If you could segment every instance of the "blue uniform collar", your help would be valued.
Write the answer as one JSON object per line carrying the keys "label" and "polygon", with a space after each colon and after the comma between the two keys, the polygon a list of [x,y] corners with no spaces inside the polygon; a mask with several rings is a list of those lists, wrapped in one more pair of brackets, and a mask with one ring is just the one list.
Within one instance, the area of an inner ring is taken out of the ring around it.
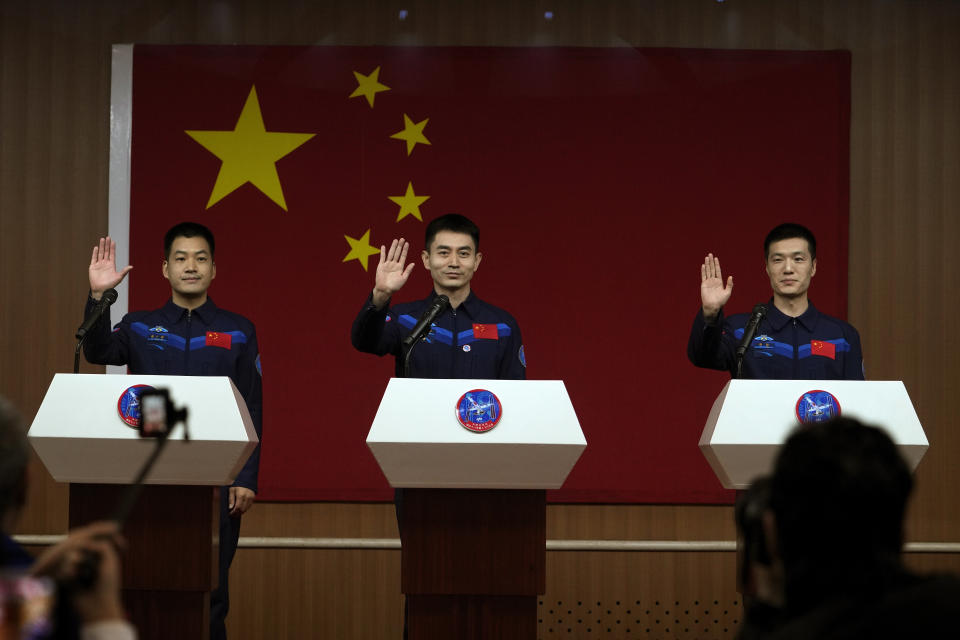
{"label": "blue uniform collar", "polygon": [[[164,319],[171,324],[175,324],[181,320],[188,310],[174,303],[171,297],[161,310]],[[198,316],[205,324],[210,325],[217,312],[217,307],[208,295],[206,302],[202,305],[192,310],[192,315]]]}
{"label": "blue uniform collar", "polygon": [[782,330],[794,319],[802,325],[807,331],[812,333],[815,329],[820,316],[819,311],[814,307],[813,303],[808,301],[808,308],[801,316],[794,318],[783,313],[776,308],[772,296],[768,304],[768,309],[766,317],[766,321],[774,330],[778,332]]}
{"label": "blue uniform collar", "polygon": [[[472,289],[470,293],[463,303],[458,307],[457,311],[465,310],[468,316],[475,318],[479,313],[482,303],[475,295]],[[435,290],[433,290],[427,300],[428,304],[434,300],[438,295]]]}

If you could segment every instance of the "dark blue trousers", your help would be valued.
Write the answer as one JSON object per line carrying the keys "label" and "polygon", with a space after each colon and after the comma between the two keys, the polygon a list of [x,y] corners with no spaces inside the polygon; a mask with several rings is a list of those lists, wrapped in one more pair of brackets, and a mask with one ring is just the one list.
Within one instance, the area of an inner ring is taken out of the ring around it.
{"label": "dark blue trousers", "polygon": [[229,569],[237,548],[241,522],[241,516],[232,517],[229,513],[229,486],[220,488],[219,558],[219,568],[218,587],[211,593],[210,614],[210,640],[226,640],[225,620],[229,609]]}

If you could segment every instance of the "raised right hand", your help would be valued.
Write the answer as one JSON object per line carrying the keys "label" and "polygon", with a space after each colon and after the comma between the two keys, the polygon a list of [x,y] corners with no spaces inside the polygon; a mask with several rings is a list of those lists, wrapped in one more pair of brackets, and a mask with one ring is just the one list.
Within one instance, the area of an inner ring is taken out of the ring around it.
{"label": "raised right hand", "polygon": [[725,286],[722,276],[719,260],[712,253],[707,255],[701,268],[701,296],[704,318],[709,319],[715,318],[731,297],[733,288],[733,277],[729,276]]}
{"label": "raised right hand", "polygon": [[381,244],[380,259],[376,272],[375,286],[373,292],[373,304],[379,308],[386,304],[390,297],[404,286],[414,267],[413,261],[404,267],[409,249],[409,244],[403,238],[393,240],[388,253],[385,246]]}
{"label": "raised right hand", "polygon": [[99,239],[99,244],[94,247],[90,265],[88,270],[91,294],[92,298],[96,300],[100,299],[105,290],[116,287],[134,267],[129,265],[119,272],[116,268],[116,243],[109,237]]}

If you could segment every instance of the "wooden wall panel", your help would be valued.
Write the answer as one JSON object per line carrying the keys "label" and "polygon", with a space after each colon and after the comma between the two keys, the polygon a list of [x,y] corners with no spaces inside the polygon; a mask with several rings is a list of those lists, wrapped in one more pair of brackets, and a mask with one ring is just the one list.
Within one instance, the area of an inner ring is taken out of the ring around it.
{"label": "wooden wall panel", "polygon": [[[954,397],[960,373],[954,318],[960,315],[960,273],[950,258],[960,231],[960,3],[944,0],[784,0],[516,1],[278,0],[273,2],[197,0],[0,0],[0,391],[32,418],[53,373],[71,367],[72,340],[86,286],[85,268],[93,241],[107,228],[106,205],[110,45],[118,42],[249,44],[725,47],[783,49],[848,49],[852,52],[851,193],[849,276],[851,321],[861,330],[869,379],[904,379],[930,437],[931,449],[917,473],[918,488],[909,519],[909,539],[927,542],[960,542],[960,512],[953,506],[960,477],[960,439]],[[286,629],[299,636],[395,637],[399,605],[396,551],[312,551],[241,549],[233,575],[235,604],[230,624],[232,638],[264,637],[263,629]],[[710,597],[707,592],[732,594],[730,553],[612,554],[551,553],[545,604],[577,598],[605,602],[633,593]],[[729,507],[613,506],[551,506],[548,538],[728,540],[733,536]],[[244,524],[244,535],[327,537],[393,537],[396,529],[391,505],[258,505]],[[66,526],[66,493],[36,464],[32,465],[30,505],[18,528],[25,533],[61,532]],[[909,561],[919,568],[958,567],[957,555],[911,555]],[[593,637],[582,629],[565,637]]]}
{"label": "wooden wall panel", "polygon": [[547,593],[541,598],[539,634],[540,639],[569,638],[735,638],[742,614],[742,603],[735,589],[735,561],[733,553],[630,553],[550,552],[547,561],[548,582]]}
{"label": "wooden wall panel", "polygon": [[341,638],[372,639],[401,637],[403,603],[400,593],[400,551],[341,551],[244,549],[231,570],[231,613],[228,618],[228,636],[234,639],[287,638]]}

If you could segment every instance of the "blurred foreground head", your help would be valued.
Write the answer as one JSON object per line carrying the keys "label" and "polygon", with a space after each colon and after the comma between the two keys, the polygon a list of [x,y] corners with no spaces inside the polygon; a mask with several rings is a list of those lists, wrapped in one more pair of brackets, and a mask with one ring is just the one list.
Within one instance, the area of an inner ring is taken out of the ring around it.
{"label": "blurred foreground head", "polygon": [[13,522],[25,503],[27,486],[26,476],[29,459],[29,446],[24,425],[20,415],[7,400],[0,396],[0,532],[9,532],[13,526]]}
{"label": "blurred foreground head", "polygon": [[828,422],[799,427],[782,447],[776,460],[770,488],[770,507],[774,516],[777,554],[783,565],[787,606],[792,609],[801,608],[828,595],[880,587],[900,570],[900,555],[903,542],[903,524],[907,502],[912,488],[911,473],[891,438],[881,429],[863,424],[853,418],[839,418]]}

